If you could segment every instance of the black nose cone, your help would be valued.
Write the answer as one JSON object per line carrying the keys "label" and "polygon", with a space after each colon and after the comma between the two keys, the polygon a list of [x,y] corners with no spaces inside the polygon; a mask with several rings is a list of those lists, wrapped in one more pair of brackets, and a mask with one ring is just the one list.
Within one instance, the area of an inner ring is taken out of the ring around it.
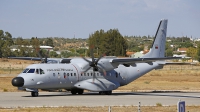
{"label": "black nose cone", "polygon": [[12,85],[18,87],[22,87],[24,84],[24,79],[21,77],[16,77],[12,79]]}

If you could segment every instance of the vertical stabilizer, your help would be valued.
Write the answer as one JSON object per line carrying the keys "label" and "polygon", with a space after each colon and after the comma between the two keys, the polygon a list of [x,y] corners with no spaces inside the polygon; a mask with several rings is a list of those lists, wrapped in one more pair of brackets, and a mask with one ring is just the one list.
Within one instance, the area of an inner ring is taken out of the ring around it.
{"label": "vertical stabilizer", "polygon": [[142,57],[142,58],[146,57],[144,58],[153,58],[164,57],[165,55],[165,46],[166,40],[167,28],[167,24],[168,20],[166,19],[164,19],[160,21],[157,31],[155,35],[155,38],[149,52],[143,56]]}

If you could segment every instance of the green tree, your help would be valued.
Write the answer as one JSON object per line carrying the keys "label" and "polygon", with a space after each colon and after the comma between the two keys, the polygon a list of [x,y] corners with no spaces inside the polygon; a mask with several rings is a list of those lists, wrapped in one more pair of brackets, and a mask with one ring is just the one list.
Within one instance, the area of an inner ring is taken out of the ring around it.
{"label": "green tree", "polygon": [[35,38],[36,37],[32,37],[30,41],[30,45],[32,46],[32,55],[38,56],[38,53],[40,49],[40,42],[37,37]]}
{"label": "green tree", "polygon": [[170,47],[170,43],[168,42],[166,42],[165,53],[165,55],[166,57],[173,56],[173,49],[174,48]]}
{"label": "green tree", "polygon": [[188,56],[192,58],[192,60],[197,59],[198,55],[197,57],[197,48],[191,47],[189,47],[187,51],[187,56]]}
{"label": "green tree", "polygon": [[46,39],[45,40],[45,45],[48,46],[54,47],[53,40],[53,38],[48,38]]}
{"label": "green tree", "polygon": [[128,46],[127,41],[126,43],[126,39],[124,39],[124,38],[117,29],[111,29],[106,32],[104,32],[104,30],[97,31],[90,35],[89,38],[88,42],[89,44],[89,51],[92,47],[94,49],[94,53],[98,56],[102,54],[104,54],[114,56],[125,56],[126,54],[126,50]]}
{"label": "green tree", "polygon": [[200,63],[200,42],[198,43],[197,44],[197,59]]}
{"label": "green tree", "polygon": [[12,36],[9,32],[5,32],[5,35],[3,30],[0,30],[0,57],[2,57],[6,58],[11,55],[11,53],[10,46],[14,44],[12,37]]}
{"label": "green tree", "polygon": [[50,53],[50,57],[55,58],[59,55],[54,51],[51,51]]}

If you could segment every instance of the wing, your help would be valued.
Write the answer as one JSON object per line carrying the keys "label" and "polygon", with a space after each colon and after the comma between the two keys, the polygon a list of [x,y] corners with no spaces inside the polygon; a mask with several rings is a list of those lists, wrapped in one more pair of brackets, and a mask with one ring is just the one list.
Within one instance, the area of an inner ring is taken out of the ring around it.
{"label": "wing", "polygon": [[[62,63],[70,63],[71,59],[72,58],[47,58],[47,63],[59,63],[57,62]],[[42,58],[42,59],[38,57],[8,57],[8,59],[16,59],[23,60],[27,60],[40,61],[45,59],[46,58]]]}
{"label": "wing", "polygon": [[143,63],[147,62],[145,63],[151,62],[165,60],[169,60],[180,59],[183,57],[164,57],[162,58],[127,58],[121,59],[115,58],[117,59],[112,59],[111,58],[110,63],[117,64],[128,64],[139,63]]}
{"label": "wing", "polygon": [[41,61],[41,58],[37,57],[8,57],[8,59],[13,59],[26,60],[30,60],[37,61]]}

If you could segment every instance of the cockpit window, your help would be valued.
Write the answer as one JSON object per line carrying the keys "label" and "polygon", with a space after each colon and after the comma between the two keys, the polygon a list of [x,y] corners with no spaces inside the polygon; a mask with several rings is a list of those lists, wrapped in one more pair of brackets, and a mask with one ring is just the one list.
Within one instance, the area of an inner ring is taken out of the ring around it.
{"label": "cockpit window", "polygon": [[36,74],[39,74],[39,69],[36,69]]}
{"label": "cockpit window", "polygon": [[54,60],[50,60],[46,63],[58,63],[58,61]]}
{"label": "cockpit window", "polygon": [[35,69],[28,69],[30,70],[26,73],[34,73],[35,71]]}
{"label": "cockpit window", "polygon": [[45,70],[40,69],[36,69],[36,72],[34,73],[39,74],[45,74],[44,71]]}
{"label": "cockpit window", "polygon": [[25,73],[30,69],[27,68],[22,72]]}
{"label": "cockpit window", "polygon": [[43,70],[41,68],[40,70],[40,74],[45,74]]}

